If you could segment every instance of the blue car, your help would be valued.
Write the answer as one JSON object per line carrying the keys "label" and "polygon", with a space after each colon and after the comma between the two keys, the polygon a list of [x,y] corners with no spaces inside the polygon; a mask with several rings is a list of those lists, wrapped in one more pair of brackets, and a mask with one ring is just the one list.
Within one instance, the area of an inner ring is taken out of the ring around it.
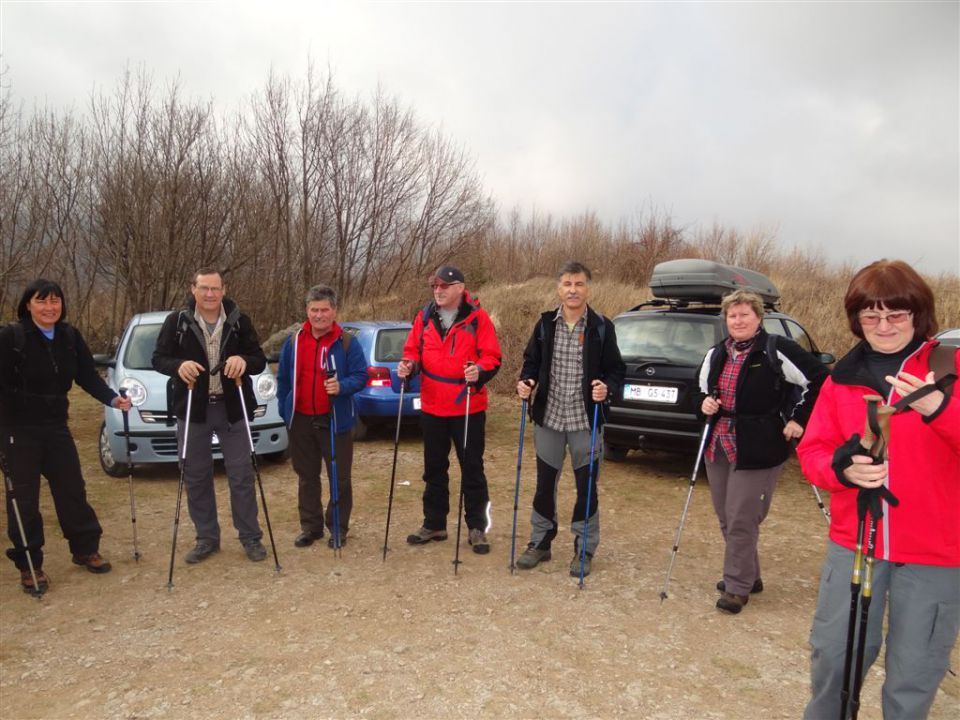
{"label": "blue car", "polygon": [[[368,362],[366,387],[354,395],[358,417],[354,430],[354,439],[361,440],[365,438],[370,426],[379,424],[396,423],[399,407],[399,380],[396,373],[398,364],[402,357],[402,349],[412,326],[410,322],[400,321],[355,321],[340,323],[342,329],[353,337],[352,342],[360,341]],[[420,381],[418,376],[412,379],[410,390],[404,392],[401,416],[403,421],[416,420],[420,415]]]}

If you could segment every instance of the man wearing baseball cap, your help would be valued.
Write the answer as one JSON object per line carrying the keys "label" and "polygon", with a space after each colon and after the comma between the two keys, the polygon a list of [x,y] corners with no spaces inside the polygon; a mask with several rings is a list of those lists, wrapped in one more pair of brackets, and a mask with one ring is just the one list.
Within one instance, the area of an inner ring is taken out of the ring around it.
{"label": "man wearing baseball cap", "polygon": [[[450,504],[449,481],[449,451],[452,443],[461,466],[461,480],[469,542],[476,554],[488,554],[489,497],[483,462],[488,394],[485,386],[500,369],[501,353],[494,326],[487,314],[465,289],[465,276],[453,265],[443,265],[428,279],[434,298],[416,317],[403,349],[403,358],[398,367],[398,375],[403,379],[421,373],[421,419],[424,441],[424,465],[423,524],[406,540],[414,546],[447,539],[446,527]],[[469,396],[469,420],[467,416],[467,392]],[[465,424],[468,424],[464,450]]]}

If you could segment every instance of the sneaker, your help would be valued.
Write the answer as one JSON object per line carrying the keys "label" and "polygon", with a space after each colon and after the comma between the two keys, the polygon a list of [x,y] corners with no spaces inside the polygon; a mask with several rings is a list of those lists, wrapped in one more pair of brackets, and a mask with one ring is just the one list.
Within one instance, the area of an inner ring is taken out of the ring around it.
{"label": "sneaker", "polygon": [[[569,572],[570,576],[578,578],[580,577],[581,562],[581,556],[578,550],[574,555],[574,556],[570,564]],[[583,576],[585,577],[590,574],[592,561],[592,554],[586,552],[583,567]]]}
{"label": "sneaker", "polygon": [[469,531],[468,542],[473,548],[474,553],[479,554],[486,554],[490,552],[490,547],[484,531],[479,529],[472,529]]}
{"label": "sneaker", "polygon": [[192,564],[198,563],[206,559],[220,550],[219,543],[215,543],[207,540],[198,540],[193,548],[185,555],[185,562]]}
{"label": "sneaker", "polygon": [[[750,590],[750,593],[753,594],[761,593],[763,591],[764,587],[762,580],[763,579],[757,578]],[[725,592],[725,582],[722,580],[716,583],[716,589],[721,593]]]}
{"label": "sneaker", "polygon": [[266,560],[267,552],[264,546],[260,540],[254,540],[243,544],[244,550],[248,559],[255,562]]}
{"label": "sneaker", "polygon": [[72,555],[72,562],[77,565],[84,566],[91,572],[97,574],[109,573],[112,568],[109,562],[97,552],[87,555]]}
{"label": "sneaker", "polygon": [[516,567],[522,569],[532,569],[542,562],[549,561],[552,557],[550,549],[537,549],[534,545],[530,544],[519,557],[516,562]]}
{"label": "sneaker", "polygon": [[432,530],[425,527],[421,527],[413,534],[408,535],[407,540],[408,544],[418,545],[425,544],[431,541],[442,541],[447,539],[447,530]]}
{"label": "sneaker", "polygon": [[318,533],[307,531],[301,532],[294,541],[295,547],[301,548],[311,546],[315,540],[320,539],[325,535],[322,530]]}
{"label": "sneaker", "polygon": [[[346,534],[345,532],[340,534],[340,538],[339,546],[340,548],[344,547],[347,541]],[[328,548],[334,549],[335,547],[334,536],[331,532],[331,535],[327,542]]]}
{"label": "sneaker", "polygon": [[49,586],[49,579],[42,569],[35,569],[37,583],[37,588],[34,587],[33,578],[29,569],[21,570],[21,584],[24,592],[33,595],[41,595],[46,592]]}
{"label": "sneaker", "polygon": [[748,596],[741,596],[723,592],[716,604],[717,609],[733,614],[738,614],[747,603],[749,598]]}

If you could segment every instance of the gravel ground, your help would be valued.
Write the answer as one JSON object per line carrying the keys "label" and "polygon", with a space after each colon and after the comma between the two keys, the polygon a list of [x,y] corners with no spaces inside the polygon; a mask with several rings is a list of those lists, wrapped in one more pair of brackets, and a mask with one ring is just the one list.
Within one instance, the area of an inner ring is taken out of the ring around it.
{"label": "gravel ground", "polygon": [[[133,562],[127,481],[108,478],[99,469],[95,446],[100,410],[87,396],[74,394],[73,423],[92,501],[106,530],[101,549],[114,565],[114,572],[98,577],[72,565],[45,489],[43,493],[51,590],[40,602],[22,593],[12,564],[0,563],[0,718],[26,718],[630,718],[796,718],[807,699],[809,633],[826,525],[794,462],[783,475],[760,541],[765,587],[737,617],[714,610],[723,550],[704,481],[697,484],[667,602],[658,600],[686,490],[691,458],[633,453],[625,464],[605,463],[601,475],[602,544],[583,590],[567,572],[573,541],[563,525],[553,560],[528,573],[508,573],[516,457],[517,408],[511,398],[496,398],[490,416],[486,459],[494,510],[490,555],[476,556],[463,541],[458,575],[453,574],[454,539],[420,548],[406,545],[403,538],[420,524],[421,456],[416,430],[402,435],[389,557],[381,561],[393,435],[388,429],[356,447],[355,510],[349,541],[338,560],[323,543],[296,550],[296,478],[290,466],[265,464],[262,471],[282,569],[278,575],[272,559],[255,564],[245,560],[230,521],[225,479],[217,468],[223,551],[202,564],[187,567],[182,559],[194,536],[184,507],[172,592],[166,589],[177,475],[173,468],[144,468],[135,475],[141,562]],[[518,546],[528,531],[534,469],[533,442],[527,435],[521,493]],[[929,717],[943,719],[960,717],[960,680],[948,673]],[[874,668],[865,683],[861,718],[877,720],[882,670]],[[562,522],[567,523],[573,499],[571,474],[565,472],[559,494]],[[960,668],[960,653],[954,648],[953,668]]]}

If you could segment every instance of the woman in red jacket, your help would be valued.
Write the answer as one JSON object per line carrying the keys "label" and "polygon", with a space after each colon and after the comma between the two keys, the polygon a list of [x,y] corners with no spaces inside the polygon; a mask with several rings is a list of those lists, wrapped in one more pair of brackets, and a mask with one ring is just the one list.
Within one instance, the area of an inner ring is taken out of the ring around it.
{"label": "woman in red jacket", "polygon": [[[863,433],[868,409],[863,395],[880,395],[891,405],[919,388],[935,382],[930,360],[937,342],[927,339],[937,332],[933,293],[919,275],[904,262],[880,260],[860,270],[851,282],[843,301],[851,330],[861,341],[838,363],[830,379],[824,384],[798,451],[802,470],[811,483],[832,492],[830,536],[811,633],[811,697],[804,718],[835,718],[840,715],[851,595],[851,578],[858,531],[858,497],[871,501],[883,513],[877,524],[873,586],[863,670],[864,675],[879,654],[885,606],[889,611],[882,707],[884,718],[925,718],[947,668],[960,625],[960,397],[938,389],[908,405],[905,410],[892,415],[885,461],[877,464],[852,436]],[[951,371],[956,372],[957,355],[947,356]]]}

